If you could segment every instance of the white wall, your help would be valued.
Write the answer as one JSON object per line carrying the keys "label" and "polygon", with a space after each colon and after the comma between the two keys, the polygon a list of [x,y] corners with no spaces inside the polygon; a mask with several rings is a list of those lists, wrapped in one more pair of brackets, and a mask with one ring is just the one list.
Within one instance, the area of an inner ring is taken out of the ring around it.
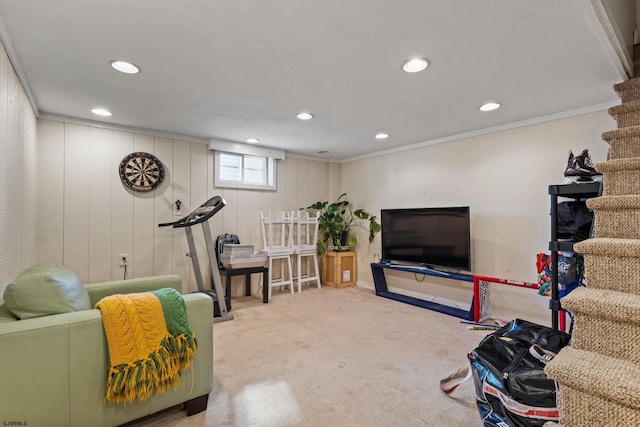
{"label": "white wall", "polygon": [[616,32],[620,38],[623,45],[632,58],[633,54],[633,33],[636,28],[637,0],[603,0],[603,5]]}
{"label": "white wall", "polygon": [[[595,163],[605,161],[609,145],[600,138],[602,133],[616,128],[615,121],[603,111],[459,140],[446,143],[342,164],[340,190],[346,192],[357,207],[363,207],[377,216],[383,208],[455,206],[469,206],[471,214],[472,240],[472,266],[474,274],[534,282],[536,278],[535,259],[538,252],[547,252],[550,234],[548,185],[562,183],[569,150],[577,154],[587,147]],[[373,284],[369,264],[381,255],[380,235],[372,245],[359,245],[358,285],[371,288]],[[408,273],[390,280],[389,286],[408,290],[407,294],[419,294],[429,290],[428,279],[422,283]],[[463,293],[454,291],[453,300],[463,294],[463,300],[470,304],[468,285],[462,285]],[[450,289],[458,285],[444,280],[445,286]]]}
{"label": "white wall", "polygon": [[592,0],[592,3],[597,13],[603,10],[604,16],[599,13],[599,19],[609,39],[620,58],[623,63],[626,62],[625,66],[628,67],[628,72],[631,72],[633,68],[633,54],[634,32],[636,26],[637,0]]}
{"label": "white wall", "polygon": [[[277,168],[278,191],[222,189],[213,186],[213,152],[204,144],[49,120],[38,120],[38,168],[40,172],[38,232],[38,263],[60,262],[75,270],[82,281],[91,282],[123,278],[123,269],[118,264],[120,252],[129,254],[129,278],[172,273],[182,276],[184,292],[197,290],[190,259],[185,256],[188,250],[184,229],[158,228],[157,223],[171,222],[181,218],[173,213],[174,202],[179,199],[185,215],[214,195],[221,195],[228,204],[209,221],[213,237],[225,233],[238,234],[241,242],[254,245],[257,251],[262,247],[259,220],[259,210],[293,210],[330,197],[329,183],[336,181],[338,165],[291,157],[279,162]],[[164,183],[152,193],[137,193],[125,188],[119,179],[118,168],[120,161],[132,151],[145,151],[156,155],[165,165],[166,174]],[[198,254],[204,277],[209,280],[203,234],[200,225],[193,230],[198,247]],[[233,296],[242,282],[239,278],[231,291]]]}
{"label": "white wall", "polygon": [[[38,232],[38,262],[62,262],[76,271],[85,282],[120,278],[123,272],[117,262],[119,253],[128,253],[131,261],[129,277],[175,272],[183,278],[186,292],[196,289],[183,230],[156,227],[158,223],[176,220],[172,213],[173,201],[181,199],[186,213],[213,195],[222,195],[228,204],[211,222],[213,236],[226,232],[238,234],[242,242],[261,247],[258,211],[263,210],[297,209],[319,200],[331,200],[342,192],[347,192],[351,201],[377,215],[384,208],[469,205],[472,213],[472,235],[473,273],[527,281],[535,280],[535,255],[548,250],[550,224],[548,185],[562,183],[568,150],[577,153],[588,147],[594,162],[605,161],[608,146],[601,138],[602,132],[616,128],[615,121],[603,111],[336,165],[288,156],[278,167],[278,192],[219,189],[213,186],[213,154],[204,144],[47,120],[38,120],[38,169],[40,174]],[[153,193],[133,193],[121,184],[117,171],[120,160],[135,149],[151,152],[162,160],[167,170],[166,182]],[[441,297],[469,304],[469,285],[433,280],[419,283],[412,275],[394,274],[388,285],[405,293],[421,296],[425,289]],[[373,245],[361,244],[358,249],[358,285],[374,288],[368,264],[381,256],[379,236]],[[201,259],[205,254],[202,233],[195,229]],[[232,291],[233,296],[240,290],[242,281],[238,279]]]}
{"label": "white wall", "polygon": [[0,43],[0,302],[5,287],[24,268],[35,263],[36,255],[36,187],[37,183],[36,144],[36,118],[31,106],[6,54],[4,48]]}

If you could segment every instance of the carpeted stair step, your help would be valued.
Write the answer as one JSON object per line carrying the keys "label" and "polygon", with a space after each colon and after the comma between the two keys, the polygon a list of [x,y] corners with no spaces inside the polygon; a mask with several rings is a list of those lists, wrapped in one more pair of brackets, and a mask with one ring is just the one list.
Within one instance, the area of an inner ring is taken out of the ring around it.
{"label": "carpeted stair step", "polygon": [[565,347],[545,368],[547,375],[559,383],[558,403],[561,421],[568,426],[577,427],[619,426],[640,426],[640,366],[627,361],[569,347]]}
{"label": "carpeted stair step", "polygon": [[592,209],[595,215],[594,226],[594,237],[599,238],[640,239],[640,195],[622,195],[618,196],[606,196],[589,199],[587,201],[587,206]]}
{"label": "carpeted stair step", "polygon": [[635,101],[640,100],[640,78],[633,78],[614,85],[614,89],[618,95],[621,99],[623,103]]}
{"label": "carpeted stair step", "polygon": [[562,299],[562,307],[573,313],[575,321],[572,337],[572,346],[576,349],[595,352],[607,356],[626,360],[640,365],[640,295],[631,294],[605,290],[579,287]]}
{"label": "carpeted stair step", "polygon": [[640,126],[631,126],[602,133],[602,138],[610,145],[609,156],[611,160],[616,159],[640,157]]}
{"label": "carpeted stair step", "polygon": [[640,157],[616,159],[596,164],[594,169],[603,174],[603,195],[619,195],[640,194]]}
{"label": "carpeted stair step", "polygon": [[604,289],[640,295],[640,239],[593,238],[574,244],[574,251],[584,254],[585,268],[585,277],[589,288]]}
{"label": "carpeted stair step", "polygon": [[640,125],[640,100],[635,100],[637,101],[632,101],[623,103],[623,104],[612,107],[608,110],[609,114],[616,120],[618,128],[626,127],[631,126]]}

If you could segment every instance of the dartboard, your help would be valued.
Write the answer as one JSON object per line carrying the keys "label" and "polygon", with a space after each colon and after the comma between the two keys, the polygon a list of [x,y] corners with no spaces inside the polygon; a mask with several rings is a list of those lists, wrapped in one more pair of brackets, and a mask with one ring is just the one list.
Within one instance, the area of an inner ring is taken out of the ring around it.
{"label": "dartboard", "polygon": [[145,152],[135,152],[126,156],[121,162],[119,168],[120,177],[125,186],[135,191],[143,192],[147,192],[152,190],[159,186],[162,182],[165,174],[164,167],[161,161],[153,155]]}

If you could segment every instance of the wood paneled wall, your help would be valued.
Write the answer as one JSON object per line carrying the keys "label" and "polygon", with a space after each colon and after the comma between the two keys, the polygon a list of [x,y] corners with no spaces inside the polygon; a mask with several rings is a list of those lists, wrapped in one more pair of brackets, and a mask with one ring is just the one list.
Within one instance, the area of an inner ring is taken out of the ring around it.
{"label": "wood paneled wall", "polygon": [[36,119],[35,114],[2,45],[0,43],[0,302],[5,288],[24,268],[34,264],[36,257],[36,234],[37,196],[38,174],[36,162]]}
{"label": "wood paneled wall", "polygon": [[[216,194],[225,198],[226,206],[209,221],[213,238],[222,233],[237,233],[242,243],[253,244],[257,251],[262,247],[259,217],[260,210],[294,210],[320,200],[327,200],[334,196],[333,190],[339,180],[339,165],[288,156],[277,164],[277,191],[242,190],[214,187],[213,153],[206,144],[49,120],[38,120],[38,166],[40,173],[38,231],[37,263],[60,262],[74,270],[84,282],[92,282],[122,278],[124,270],[119,264],[119,254],[127,253],[129,258],[128,277],[168,274],[177,274],[183,278],[183,292],[197,290],[190,259],[186,255],[188,249],[184,229],[158,228],[157,223],[176,221]],[[136,193],[124,187],[119,178],[118,167],[121,160],[132,151],[144,151],[156,155],[165,165],[165,180],[159,188],[149,193]],[[203,234],[200,225],[193,229],[204,277],[209,278]],[[182,213],[178,217],[174,213],[175,200],[182,201]]]}

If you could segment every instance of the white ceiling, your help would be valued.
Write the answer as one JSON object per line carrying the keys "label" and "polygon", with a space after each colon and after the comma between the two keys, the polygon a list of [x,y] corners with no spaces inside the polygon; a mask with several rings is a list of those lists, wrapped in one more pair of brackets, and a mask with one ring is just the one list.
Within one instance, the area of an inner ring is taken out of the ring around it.
{"label": "white ceiling", "polygon": [[[214,0],[90,0],[0,0],[0,34],[40,117],[69,118],[79,122],[102,121],[110,127],[137,129],[204,142],[211,138],[240,142],[250,137],[260,138],[260,144],[315,158],[344,160],[404,146],[442,141],[451,136],[499,128],[545,116],[600,109],[619,100],[611,86],[626,77],[589,0]],[[415,56],[428,58],[431,66],[423,73],[409,74],[401,70],[402,61]],[[125,75],[112,70],[108,63],[114,59],[129,60],[143,69],[139,75]],[[503,103],[502,109],[485,114],[476,108],[487,100]],[[89,111],[97,105],[113,111],[113,116],[102,120]],[[300,110],[314,113],[315,119],[304,122],[294,117]],[[380,131],[392,135],[384,141],[373,138]]]}

